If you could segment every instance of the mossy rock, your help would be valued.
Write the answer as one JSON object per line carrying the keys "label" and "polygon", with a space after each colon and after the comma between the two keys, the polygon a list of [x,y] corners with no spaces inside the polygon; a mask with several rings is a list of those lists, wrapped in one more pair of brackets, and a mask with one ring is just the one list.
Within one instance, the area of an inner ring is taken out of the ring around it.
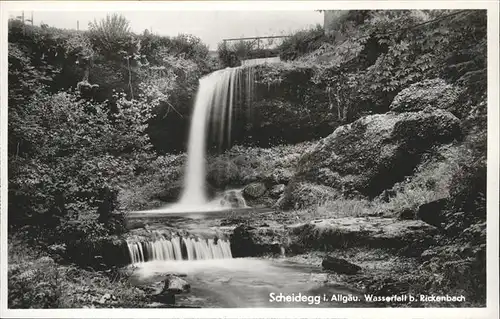
{"label": "mossy rock", "polygon": [[319,141],[313,149],[302,156],[299,162],[295,176],[289,184],[285,192],[288,207],[293,207],[301,201],[300,189],[305,185],[319,185],[330,188],[341,196],[348,197],[366,196],[371,198],[375,197],[410,175],[421,161],[421,156],[427,151],[437,145],[445,144],[462,138],[460,122],[454,115],[447,111],[428,108],[422,111],[416,112],[376,114],[364,117],[350,124],[339,127],[329,136]]}

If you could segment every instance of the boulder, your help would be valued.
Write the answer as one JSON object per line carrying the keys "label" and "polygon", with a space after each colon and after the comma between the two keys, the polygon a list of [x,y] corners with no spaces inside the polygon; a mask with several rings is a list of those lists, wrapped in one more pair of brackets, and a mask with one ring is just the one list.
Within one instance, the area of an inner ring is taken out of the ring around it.
{"label": "boulder", "polygon": [[397,94],[390,106],[390,110],[396,112],[412,112],[424,110],[427,107],[439,108],[453,112],[458,104],[460,104],[461,89],[454,85],[448,84],[443,80],[438,78],[438,79],[425,80],[411,85]]}
{"label": "boulder", "polygon": [[419,206],[417,214],[417,217],[423,221],[438,228],[442,228],[442,224],[445,220],[445,210],[449,202],[447,198],[436,200]]}
{"label": "boulder", "polygon": [[254,199],[258,198],[262,196],[266,193],[267,189],[264,183],[261,183],[257,182],[247,185],[243,190],[243,196],[246,198]]}
{"label": "boulder", "polygon": [[344,217],[342,218],[322,219],[288,226],[288,232],[291,244],[298,251],[305,249],[311,249],[330,250],[339,248],[362,247],[393,249],[421,250],[422,247],[427,247],[435,241],[434,237],[437,233],[436,228],[418,220],[400,220],[393,218],[367,217]]}
{"label": "boulder", "polygon": [[221,200],[220,204],[224,207],[237,208],[245,207],[245,203],[243,199],[240,194],[233,190],[227,192],[225,192],[222,199]]}
{"label": "boulder", "polygon": [[327,257],[323,259],[322,264],[323,269],[331,271],[342,274],[352,275],[357,273],[362,269],[359,266],[349,262],[346,260],[341,258],[337,258],[332,256],[327,256]]}
{"label": "boulder", "polygon": [[190,287],[191,288],[189,283],[183,279],[176,276],[171,275],[166,278],[164,282],[164,287],[161,293],[178,294],[185,293],[190,291]]}
{"label": "boulder", "polygon": [[230,237],[231,251],[233,257],[252,257],[261,256],[267,254],[279,254],[281,251],[281,241],[284,236],[284,228],[272,227],[265,225],[261,227],[253,227],[245,225],[240,225],[234,229],[234,230]]}
{"label": "boulder", "polygon": [[129,254],[127,242],[122,238],[117,237],[119,236],[111,236],[102,243],[99,253],[97,254],[101,255],[104,263],[109,266],[125,266],[130,262],[129,258]]}
{"label": "boulder", "polygon": [[175,295],[189,292],[191,287],[189,283],[188,283],[183,279],[173,275],[168,275],[164,281],[157,282],[153,284],[150,288],[152,290],[154,299],[160,303],[172,305],[175,304]]}
{"label": "boulder", "polygon": [[288,201],[287,206],[293,207],[296,202],[296,192],[301,189],[295,186],[305,183],[321,185],[332,188],[345,197],[354,196],[362,196],[375,197],[412,173],[420,161],[422,154],[434,146],[450,142],[461,137],[460,121],[453,115],[445,110],[426,109],[418,112],[377,114],[364,117],[350,124],[338,127],[331,135],[319,141],[313,149],[303,155],[299,162],[295,176],[288,186],[285,192]]}

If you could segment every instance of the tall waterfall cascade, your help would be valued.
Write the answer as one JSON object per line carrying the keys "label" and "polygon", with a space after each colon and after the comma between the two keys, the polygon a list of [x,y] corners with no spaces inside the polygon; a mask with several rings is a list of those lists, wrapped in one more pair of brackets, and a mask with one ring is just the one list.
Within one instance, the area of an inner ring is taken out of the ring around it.
{"label": "tall waterfall cascade", "polygon": [[174,237],[170,240],[162,239],[154,241],[142,242],[128,243],[129,256],[132,264],[150,261],[162,261],[198,260],[217,259],[223,259],[232,258],[232,256],[229,242],[226,240],[205,239],[195,238]]}
{"label": "tall waterfall cascade", "polygon": [[206,143],[208,132],[212,133],[210,137],[222,146],[223,142],[230,145],[232,124],[236,105],[242,105],[251,103],[254,87],[254,69],[250,67],[236,67],[216,71],[200,79],[199,87],[196,98],[191,121],[188,144],[188,157],[184,180],[184,189],[179,202],[175,206],[179,209],[194,209],[202,207],[209,202],[205,191],[205,183],[206,173],[205,169]]}
{"label": "tall waterfall cascade", "polygon": [[199,85],[191,118],[187,154],[187,163],[185,169],[183,190],[179,199],[176,203],[157,209],[142,211],[137,213],[190,213],[220,211],[235,208],[248,207],[244,200],[228,200],[228,192],[234,192],[229,190],[219,198],[209,201],[206,191],[206,163],[207,139],[211,143],[216,142],[220,148],[231,145],[231,138],[235,116],[243,116],[250,121],[252,117],[252,105],[255,88],[255,65],[279,62],[279,58],[261,59],[245,60],[243,66],[219,70],[202,77],[199,81]]}

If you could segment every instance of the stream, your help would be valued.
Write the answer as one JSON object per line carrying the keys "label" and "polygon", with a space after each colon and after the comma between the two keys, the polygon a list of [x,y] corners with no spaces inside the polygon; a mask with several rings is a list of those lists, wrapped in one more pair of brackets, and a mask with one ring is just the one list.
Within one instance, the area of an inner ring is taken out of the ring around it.
{"label": "stream", "polygon": [[[237,258],[190,260],[155,260],[137,263],[130,266],[134,269],[130,278],[131,283],[138,286],[148,286],[157,285],[170,274],[181,276],[192,286],[189,293],[176,295],[176,307],[228,308],[275,307],[365,307],[361,293],[333,283],[328,278],[328,273],[324,272],[319,265],[314,265],[291,262],[284,256],[275,258]],[[191,231],[195,229],[199,230],[213,224],[217,218],[216,214],[203,218],[191,219],[174,217],[168,221],[164,217],[161,224],[187,229]],[[358,301],[341,302],[342,297],[332,300],[332,296],[339,297],[339,293],[346,298],[350,296]],[[157,223],[149,227],[159,229],[161,225]]]}
{"label": "stream", "polygon": [[[321,271],[320,267],[302,264],[292,263],[282,259],[237,258],[231,259],[184,261],[155,261],[143,263],[138,265],[131,278],[132,283],[139,285],[152,284],[164,278],[166,274],[175,274],[182,275],[192,286],[190,293],[176,296],[176,306],[185,307],[218,307],[229,308],[240,307],[244,308],[257,307],[353,307],[352,302],[346,303],[331,300],[334,295],[352,296],[359,298],[358,307],[363,305],[361,295],[352,290],[327,283],[327,274]],[[286,296],[294,299],[287,301]]]}

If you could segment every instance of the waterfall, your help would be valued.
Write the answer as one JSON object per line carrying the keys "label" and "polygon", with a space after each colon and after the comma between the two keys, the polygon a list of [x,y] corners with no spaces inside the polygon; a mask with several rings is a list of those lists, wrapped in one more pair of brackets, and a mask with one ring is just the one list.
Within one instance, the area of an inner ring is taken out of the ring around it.
{"label": "waterfall", "polygon": [[188,157],[184,180],[184,189],[178,205],[188,207],[198,207],[207,203],[207,197],[205,191],[205,159],[207,132],[209,128],[207,124],[211,124],[212,137],[222,146],[225,141],[228,146],[231,142],[231,130],[234,113],[233,106],[243,99],[245,93],[247,104],[251,103],[254,89],[254,73],[253,68],[236,67],[216,71],[200,79],[199,88],[196,97],[191,121],[188,144]]}
{"label": "waterfall", "polygon": [[128,243],[129,256],[132,264],[149,261],[160,260],[170,261],[179,260],[199,260],[232,258],[229,241],[218,239],[219,240],[212,239],[188,238],[174,237],[170,240],[162,239],[154,241],[142,242]]}

